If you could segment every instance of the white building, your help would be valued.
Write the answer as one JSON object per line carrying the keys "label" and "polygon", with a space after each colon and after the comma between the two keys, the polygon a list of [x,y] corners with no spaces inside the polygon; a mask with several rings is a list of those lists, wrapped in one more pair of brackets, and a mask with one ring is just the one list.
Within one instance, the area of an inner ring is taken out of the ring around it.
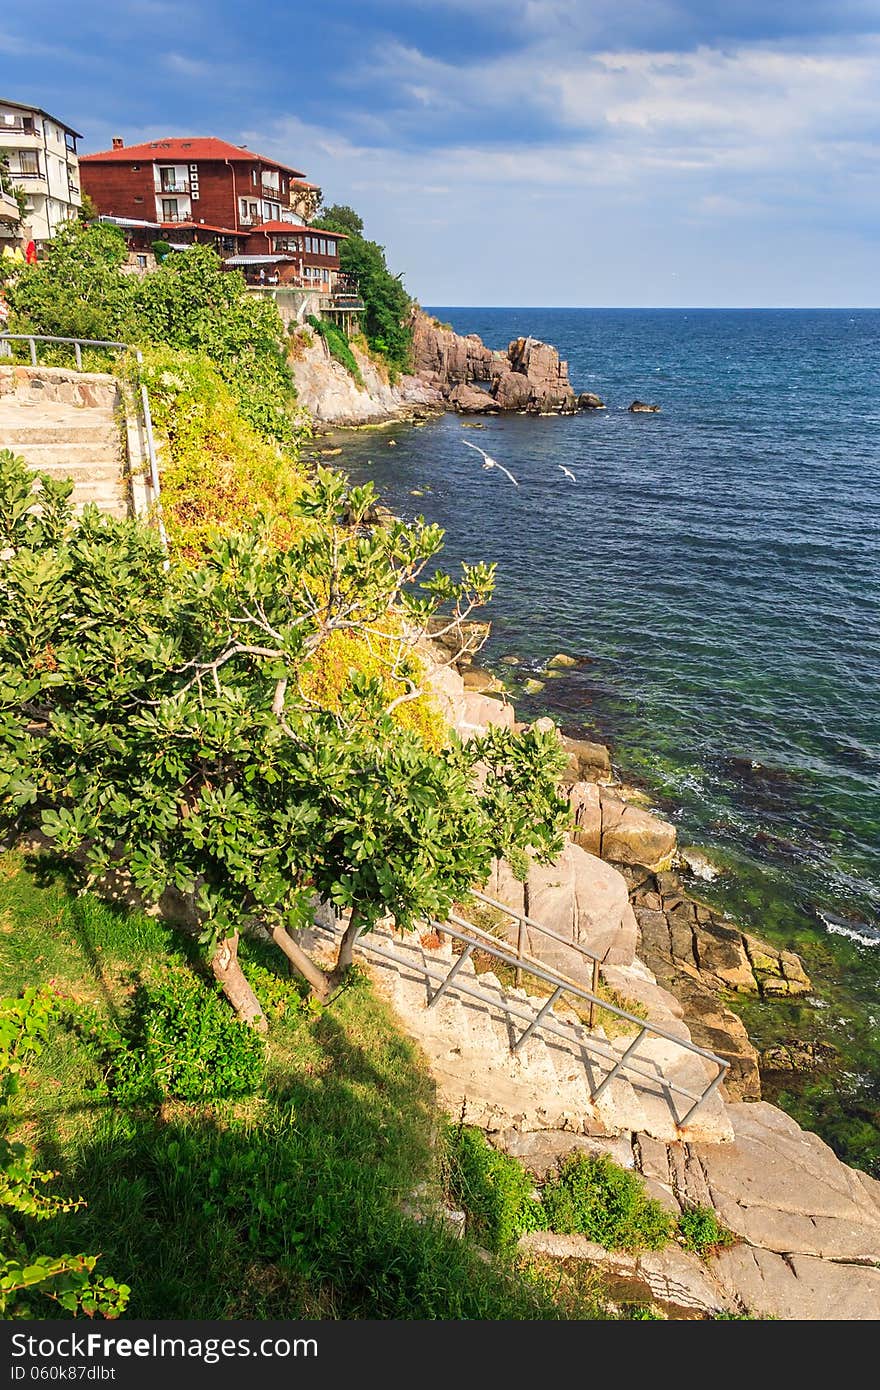
{"label": "white building", "polygon": [[9,184],[24,190],[26,197],[26,211],[24,223],[20,229],[0,217],[0,239],[31,237],[39,244],[50,239],[61,225],[76,216],[81,204],[79,167],[76,144],[82,135],[41,109],[0,98],[0,156],[7,155]]}

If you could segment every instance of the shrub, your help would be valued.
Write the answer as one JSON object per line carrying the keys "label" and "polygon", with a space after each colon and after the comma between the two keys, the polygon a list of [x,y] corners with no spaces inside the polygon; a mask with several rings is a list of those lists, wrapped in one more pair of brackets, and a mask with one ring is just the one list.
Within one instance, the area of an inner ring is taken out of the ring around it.
{"label": "shrub", "polygon": [[349,340],[343,329],[338,325],[329,321],[320,319],[313,315],[308,315],[308,322],[325,342],[332,358],[341,364],[361,389],[366,389],[360,369],[353,354]]}
{"label": "shrub", "polygon": [[162,240],[157,240],[152,243],[151,248],[154,255],[159,262],[163,261],[171,252],[171,245],[168,241]]}
{"label": "shrub", "polygon": [[[51,1300],[67,1312],[114,1317],[125,1309],[130,1291],[128,1286],[94,1273],[99,1256],[81,1253],[37,1254],[27,1222],[50,1220],[62,1213],[77,1212],[84,1204],[80,1198],[64,1198],[46,1190],[56,1174],[36,1168],[33,1156],[22,1143],[12,1143],[0,1135],[0,1318],[36,1317],[44,1311],[43,1300]],[[45,989],[27,988],[19,998],[0,999],[0,1103],[4,1103],[15,1091],[25,1058],[40,1054],[51,1024],[58,1020],[58,1001]]]}
{"label": "shrub", "polygon": [[285,546],[303,531],[293,512],[302,484],[302,476],[292,456],[283,453],[243,417],[232,389],[207,357],[196,353],[156,348],[145,350],[141,377],[148,387],[155,427],[165,442],[161,457],[163,510],[170,540],[189,555],[205,552],[213,535],[264,516],[270,524],[274,541]]}
{"label": "shrub", "polygon": [[561,1163],[558,1174],[543,1186],[542,1197],[547,1227],[552,1231],[568,1234],[581,1234],[609,1249],[640,1250],[658,1250],[668,1244],[673,1234],[673,1221],[657,1201],[649,1197],[640,1178],[615,1164],[605,1155],[597,1156],[578,1154],[570,1156]]}
{"label": "shrub", "polygon": [[736,1236],[720,1223],[715,1212],[710,1207],[696,1206],[684,1210],[677,1221],[679,1241],[686,1249],[703,1256],[730,1245],[735,1242]]}
{"label": "shrub", "polygon": [[258,1088],[263,1074],[264,1048],[258,1035],[235,1019],[214,990],[183,970],[169,970],[157,986],[140,984],[135,991],[126,1017],[118,1030],[99,1023],[94,1024],[91,1036],[107,1067],[107,1083],[110,1094],[121,1104],[157,1103],[167,1098],[200,1101],[251,1094]]}
{"label": "shrub", "polygon": [[541,1203],[535,1198],[533,1179],[515,1159],[492,1147],[479,1129],[460,1125],[449,1129],[447,1137],[449,1193],[452,1198],[467,1213],[469,1233],[494,1253],[509,1253],[524,1232],[541,1228],[544,1224]]}

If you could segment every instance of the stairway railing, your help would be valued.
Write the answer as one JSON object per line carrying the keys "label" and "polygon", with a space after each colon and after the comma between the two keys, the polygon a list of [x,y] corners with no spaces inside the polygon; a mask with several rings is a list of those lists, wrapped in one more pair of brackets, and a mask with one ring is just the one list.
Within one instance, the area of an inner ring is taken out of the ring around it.
{"label": "stairway railing", "polygon": [[[724,1058],[616,1005],[517,948],[503,943],[487,932],[453,913],[445,922],[430,920],[429,928],[460,943],[463,948],[447,971],[427,958],[423,947],[416,957],[407,956],[390,931],[380,929],[360,938],[357,946],[369,956],[420,970],[429,989],[428,1008],[434,1007],[446,992],[454,992],[498,1009],[499,995],[479,986],[479,976],[461,978],[464,965],[477,950],[522,974],[527,974],[551,987],[551,992],[536,1012],[524,1007],[524,1001],[512,998],[502,985],[505,1016],[522,1022],[526,1027],[510,1045],[516,1053],[534,1033],[550,1034],[576,1046],[582,1061],[591,1101],[596,1101],[618,1075],[633,1075],[691,1103],[681,1118],[668,1100],[678,1128],[682,1130],[719,1087],[730,1065]],[[639,1045],[647,1038],[659,1038],[714,1065],[716,1073],[700,1091],[664,1075],[655,1060],[637,1056]],[[606,1040],[553,1014],[554,1006],[563,998],[587,1002],[593,1019],[597,1007],[636,1027],[636,1035],[620,1055]],[[550,937],[596,961],[596,955],[527,917],[526,921]],[[587,1059],[594,1057],[611,1065],[601,1080],[594,1081]],[[504,907],[481,894],[473,895],[495,906]],[[375,938],[385,936],[391,947],[378,944]],[[517,918],[515,910],[503,908]]]}
{"label": "stairway railing", "polygon": [[82,348],[133,353],[137,366],[137,398],[146,446],[155,521],[164,547],[169,548],[162,510],[160,477],[153,428],[152,416],[147,388],[142,378],[143,355],[140,349],[123,342],[37,334],[13,334],[0,331],[0,357],[8,354],[3,344],[21,342],[28,344],[31,363],[33,367],[39,366],[37,343],[46,343],[73,346],[76,371],[83,371]]}

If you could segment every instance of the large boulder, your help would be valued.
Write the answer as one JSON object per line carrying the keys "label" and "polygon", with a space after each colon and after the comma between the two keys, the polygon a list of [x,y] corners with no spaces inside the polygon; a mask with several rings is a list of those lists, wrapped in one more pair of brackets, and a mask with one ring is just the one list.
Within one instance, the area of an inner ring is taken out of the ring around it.
{"label": "large boulder", "polygon": [[524,374],[511,370],[507,370],[494,379],[492,389],[496,407],[503,410],[526,411],[529,407],[532,397],[532,384]]}
{"label": "large boulder", "polygon": [[474,414],[497,413],[501,407],[497,401],[485,391],[461,382],[453,388],[448,397],[448,403],[460,414]]}
{"label": "large boulder", "polygon": [[608,790],[592,781],[577,781],[570,786],[569,797],[575,824],[574,841],[589,852],[616,863],[645,865],[654,871],[669,865],[675,850],[676,830],[671,824],[640,808],[629,804],[612,795]]}
{"label": "large boulder", "polygon": [[589,392],[581,392],[577,398],[577,405],[579,410],[601,410],[606,409],[605,403],[597,394]]}
{"label": "large boulder", "polygon": [[660,406],[656,404],[648,403],[638,400],[634,400],[628,408],[630,413],[660,413]]}
{"label": "large boulder", "polygon": [[[531,865],[527,879],[528,916],[610,964],[630,965],[634,957],[638,928],[629,902],[626,884],[619,872],[569,841],[552,866]],[[525,948],[535,957],[590,987],[592,978],[592,964],[579,953],[527,927]],[[484,891],[518,913],[525,913],[525,889],[505,862],[498,862]],[[512,920],[509,929],[512,939],[516,934],[516,925]]]}

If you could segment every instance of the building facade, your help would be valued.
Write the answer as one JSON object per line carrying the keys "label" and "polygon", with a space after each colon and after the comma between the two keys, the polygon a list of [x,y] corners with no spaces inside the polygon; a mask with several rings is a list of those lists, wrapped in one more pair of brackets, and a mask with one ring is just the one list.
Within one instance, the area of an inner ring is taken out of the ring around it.
{"label": "building facade", "polygon": [[81,204],[80,172],[77,145],[82,136],[70,126],[38,107],[0,99],[0,155],[5,156],[9,186],[23,189],[25,196],[25,216],[20,226],[8,217],[0,218],[0,238],[33,239],[39,246],[49,240],[62,225],[78,215]]}

